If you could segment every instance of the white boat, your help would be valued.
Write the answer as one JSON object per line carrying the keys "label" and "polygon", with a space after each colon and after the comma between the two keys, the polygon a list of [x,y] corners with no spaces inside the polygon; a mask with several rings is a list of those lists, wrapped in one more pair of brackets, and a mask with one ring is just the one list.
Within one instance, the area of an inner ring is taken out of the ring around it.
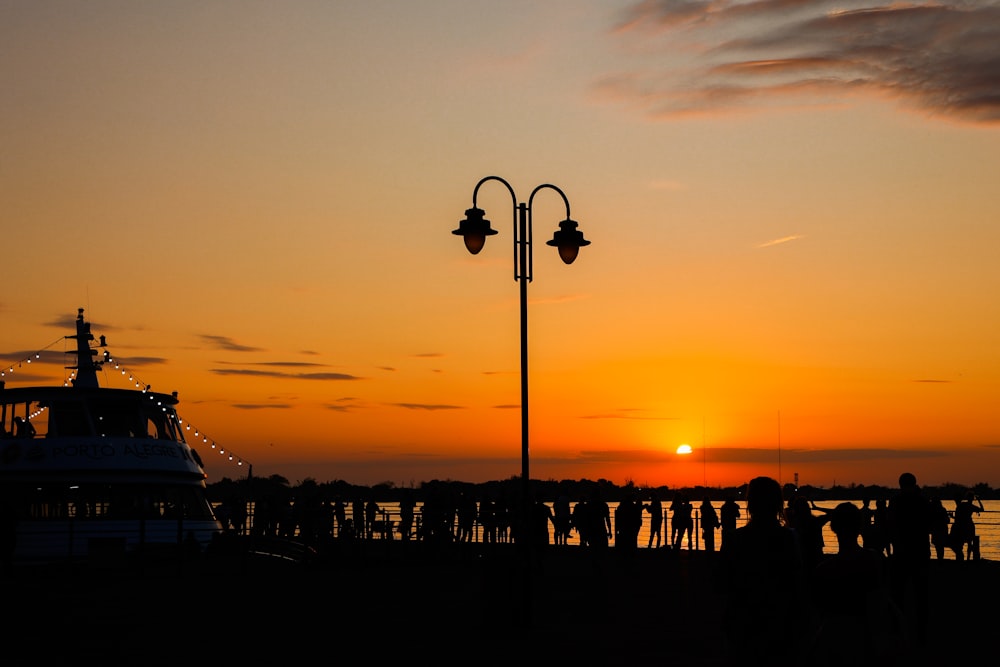
{"label": "white boat", "polygon": [[135,554],[186,552],[180,548],[204,550],[222,529],[206,497],[206,475],[200,455],[185,441],[184,428],[176,412],[178,395],[153,392],[147,387],[123,389],[99,386],[98,372],[112,361],[102,335],[97,345],[81,308],[76,321],[75,348],[66,352],[73,357],[70,380],[58,386],[7,386],[9,378],[0,382],[0,493],[4,522],[2,540],[13,563],[65,560],[123,560]]}

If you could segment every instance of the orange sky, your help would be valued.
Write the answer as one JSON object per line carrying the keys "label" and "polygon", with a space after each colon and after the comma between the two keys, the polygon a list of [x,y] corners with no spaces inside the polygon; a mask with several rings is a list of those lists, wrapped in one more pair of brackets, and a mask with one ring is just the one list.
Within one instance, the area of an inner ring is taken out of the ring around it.
{"label": "orange sky", "polygon": [[[529,288],[531,476],[672,485],[736,485],[760,473],[824,487],[835,483],[892,484],[904,468],[926,483],[1000,484],[999,226],[1000,108],[995,72],[1000,53],[997,2],[893,5],[818,0],[793,10],[780,3],[513,2],[501,5],[436,0],[426,3],[219,3],[17,2],[0,6],[0,185],[5,249],[0,362],[12,366],[54,341],[55,361],[4,378],[8,384],[63,380],[61,352],[79,306],[119,360],[159,391],[179,391],[181,415],[263,475],[405,485],[435,478],[486,481],[520,474],[519,311],[512,259],[512,198],[498,182],[484,185],[477,200],[498,232],[475,257],[452,234],[484,176],[505,177],[521,202],[543,182],[563,189],[589,245],[569,267],[545,244],[566,212],[558,195],[545,189],[533,201],[534,279]],[[211,480],[244,474],[226,459],[205,456]],[[681,442],[695,447],[688,458],[674,454]]]}

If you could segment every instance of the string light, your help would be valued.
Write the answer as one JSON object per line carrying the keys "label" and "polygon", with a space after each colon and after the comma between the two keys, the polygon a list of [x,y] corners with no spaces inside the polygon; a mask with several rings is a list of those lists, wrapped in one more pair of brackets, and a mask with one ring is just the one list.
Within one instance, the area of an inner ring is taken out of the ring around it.
{"label": "string light", "polygon": [[[110,352],[105,350],[101,361],[94,363],[98,368],[102,368],[105,364],[110,365],[124,377],[144,394],[151,392],[151,384],[142,382],[135,373],[126,369],[121,363],[111,356]],[[0,367],[0,379],[14,374],[16,368],[20,368],[25,364],[30,364],[36,360],[41,361],[41,354],[61,341],[66,337],[59,337],[47,346],[24,358],[10,364],[4,369]],[[163,403],[150,393],[149,399],[157,400],[156,405],[172,419],[176,419],[178,426],[183,425],[185,430],[190,431],[194,428],[194,438],[201,438],[203,445],[210,442],[208,436],[175,413],[171,414]],[[63,386],[71,386],[77,377],[77,369],[71,368],[68,377],[64,378]],[[228,461],[235,461],[237,466],[244,466],[244,459],[231,451],[228,454]],[[30,415],[28,419],[34,419],[48,408],[40,406],[37,410]],[[219,455],[225,455],[227,451],[219,446]],[[212,439],[210,448],[217,449],[217,443]]]}
{"label": "string light", "polygon": [[12,363],[5,369],[0,369],[0,378],[6,377],[7,375],[11,375],[15,372],[15,368],[21,368],[23,364],[31,364],[34,359],[41,360],[41,353],[47,350],[63,340],[63,337],[59,337],[49,344],[27,357]]}

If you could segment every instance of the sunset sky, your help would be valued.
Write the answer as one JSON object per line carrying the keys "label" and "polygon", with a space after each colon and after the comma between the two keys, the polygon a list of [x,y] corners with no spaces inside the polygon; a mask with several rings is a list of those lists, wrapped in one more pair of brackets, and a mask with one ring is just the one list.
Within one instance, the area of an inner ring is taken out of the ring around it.
{"label": "sunset sky", "polygon": [[[113,356],[157,391],[179,391],[181,416],[263,476],[407,485],[433,479],[487,481],[521,474],[518,286],[513,275],[512,197],[497,181],[484,184],[477,200],[499,233],[474,257],[453,234],[483,176],[504,177],[523,203],[541,183],[559,186],[590,244],[569,267],[545,244],[566,214],[559,194],[545,188],[533,200],[534,279],[528,290],[531,476],[537,479],[607,479],[619,484],[737,485],[759,474],[819,486],[894,483],[908,469],[924,484],[1000,482],[1000,2],[700,1],[523,1],[70,2],[0,1],[0,212],[3,235],[0,354],[8,387],[63,381],[65,336],[81,306]],[[212,481],[246,473],[198,443]],[[125,386],[117,373],[105,372],[105,386]],[[43,364],[19,364],[44,348]]]}

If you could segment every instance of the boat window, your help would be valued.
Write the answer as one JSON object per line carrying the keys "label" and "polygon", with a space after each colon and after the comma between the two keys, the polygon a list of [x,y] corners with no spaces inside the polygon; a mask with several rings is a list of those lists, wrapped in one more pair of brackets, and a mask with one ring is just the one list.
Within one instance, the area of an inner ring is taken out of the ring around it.
{"label": "boat window", "polygon": [[146,437],[146,432],[138,412],[132,403],[116,401],[106,401],[93,404],[93,412],[95,420],[95,426],[99,435],[107,437]]}
{"label": "boat window", "polygon": [[3,404],[0,413],[0,437],[20,437],[24,438],[43,437],[48,433],[48,410],[43,409],[40,403],[29,404],[21,403],[19,404]]}
{"label": "boat window", "polygon": [[55,436],[65,437],[82,436],[88,436],[93,434],[85,405],[79,401],[57,401],[52,404],[49,416],[49,433]]}
{"label": "boat window", "polygon": [[173,421],[165,411],[157,409],[157,410],[147,412],[144,418],[147,425],[147,429],[148,437],[158,439],[170,440],[176,442],[183,442],[183,439],[175,428]]}
{"label": "boat window", "polygon": [[86,484],[80,485],[52,484],[34,486],[22,490],[22,516],[34,520],[122,520],[153,519],[212,520],[214,516],[202,488],[195,486],[171,486]]}

